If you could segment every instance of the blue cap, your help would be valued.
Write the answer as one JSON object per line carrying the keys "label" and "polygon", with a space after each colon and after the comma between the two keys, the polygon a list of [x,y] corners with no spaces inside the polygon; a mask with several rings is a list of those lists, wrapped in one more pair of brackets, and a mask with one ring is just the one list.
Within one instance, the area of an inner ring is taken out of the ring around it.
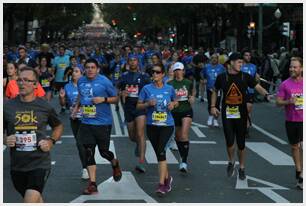
{"label": "blue cap", "polygon": [[131,53],[128,55],[128,59],[132,59],[133,58],[138,59],[138,56],[135,54]]}

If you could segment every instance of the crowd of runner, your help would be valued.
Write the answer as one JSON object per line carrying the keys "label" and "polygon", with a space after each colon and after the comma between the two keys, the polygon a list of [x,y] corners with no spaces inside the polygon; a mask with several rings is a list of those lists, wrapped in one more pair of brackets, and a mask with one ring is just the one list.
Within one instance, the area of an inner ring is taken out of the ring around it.
{"label": "crowd of runner", "polygon": [[[141,173],[146,173],[145,157],[147,137],[151,143],[157,158],[159,179],[156,192],[161,196],[171,191],[173,179],[167,166],[166,148],[178,149],[181,159],[179,170],[183,173],[188,173],[189,133],[193,116],[193,105],[195,101],[202,102],[207,101],[208,116],[206,124],[210,127],[219,127],[219,115],[221,117],[228,155],[227,176],[233,176],[235,165],[235,141],[237,145],[239,164],[238,176],[241,180],[245,180],[245,139],[250,137],[248,130],[252,126],[251,115],[253,102],[268,101],[275,95],[277,106],[285,106],[286,116],[286,131],[291,148],[296,171],[297,186],[302,189],[303,176],[302,169],[302,151],[303,95],[302,54],[295,48],[289,52],[283,47],[277,52],[271,52],[263,58],[259,57],[254,50],[244,49],[240,52],[231,52],[221,48],[203,50],[202,46],[195,50],[188,46],[178,49],[153,43],[147,45],[137,44],[112,45],[98,46],[100,44],[87,42],[81,45],[71,41],[67,46],[62,43],[42,44],[38,48],[30,44],[9,47],[4,45],[3,68],[4,105],[4,144],[11,148],[11,178],[16,189],[23,197],[25,202],[43,202],[41,194],[51,169],[50,150],[62,134],[63,126],[59,116],[69,112],[71,129],[75,138],[80,160],[82,165],[82,179],[89,179],[89,183],[82,193],[88,195],[97,193],[96,176],[95,147],[97,146],[101,156],[111,162],[114,181],[120,181],[122,175],[119,161],[109,149],[113,119],[110,104],[115,104],[117,112],[119,109],[118,102],[122,103],[130,140],[135,143],[135,170]],[[61,108],[52,108],[49,103],[55,97]],[[46,125],[52,126],[52,134],[47,138]]]}

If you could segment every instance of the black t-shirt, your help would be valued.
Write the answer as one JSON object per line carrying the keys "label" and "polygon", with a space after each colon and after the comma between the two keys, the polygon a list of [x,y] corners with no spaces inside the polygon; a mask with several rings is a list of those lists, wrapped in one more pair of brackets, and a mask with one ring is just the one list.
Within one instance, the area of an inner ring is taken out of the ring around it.
{"label": "black t-shirt", "polygon": [[52,60],[54,57],[54,55],[50,52],[45,53],[41,52],[38,54],[39,63],[40,61],[44,56],[46,58],[47,62],[47,67],[51,67],[52,65],[51,64]]}
{"label": "black t-shirt", "polygon": [[222,102],[222,115],[224,115],[227,106],[231,107],[236,106],[238,106],[240,111],[241,115],[247,115],[246,98],[247,89],[248,87],[253,88],[257,85],[256,79],[246,73],[244,73],[240,71],[238,74],[230,74],[227,72],[218,75],[215,82],[215,89],[218,90],[222,90],[223,95]]}
{"label": "black t-shirt", "polygon": [[[16,98],[8,101],[4,105],[4,130],[7,134],[7,136],[25,131],[29,133],[33,130],[36,134],[37,140],[37,144],[42,139],[46,138],[46,126],[49,125],[53,128],[61,124],[61,122],[52,106],[46,101],[40,98],[36,98],[33,102],[21,102],[21,101],[18,95]],[[11,170],[18,171],[29,171],[40,168],[43,169],[51,169],[51,160],[49,152],[44,152],[37,148],[36,150],[32,151],[17,151],[17,147],[10,148],[11,164]]]}

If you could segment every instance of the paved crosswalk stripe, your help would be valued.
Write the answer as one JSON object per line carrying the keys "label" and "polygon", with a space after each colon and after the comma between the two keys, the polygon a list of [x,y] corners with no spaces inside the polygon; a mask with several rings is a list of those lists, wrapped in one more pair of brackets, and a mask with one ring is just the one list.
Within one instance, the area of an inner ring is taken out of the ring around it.
{"label": "paved crosswalk stripe", "polygon": [[122,135],[122,133],[120,125],[119,119],[117,115],[117,112],[115,110],[115,105],[113,104],[111,104],[111,109],[114,123],[115,129],[116,136],[117,135]]}
{"label": "paved crosswalk stripe", "polygon": [[190,141],[191,144],[216,144],[216,142],[214,141]]}
{"label": "paved crosswalk stripe", "polygon": [[[227,165],[228,163],[228,161],[209,161],[209,164],[218,165]],[[239,162],[237,161],[236,160],[235,165],[239,165]]]}
{"label": "paved crosswalk stripe", "polygon": [[206,135],[202,133],[198,127],[196,126],[191,126],[192,129],[199,138],[206,138]]}
{"label": "paved crosswalk stripe", "polygon": [[[146,141],[146,150],[145,157],[148,164],[156,164],[158,163],[157,160],[153,147],[150,142],[151,141]],[[170,164],[178,164],[178,162],[173,154],[170,150],[171,149],[167,149],[166,151],[166,155],[167,163]]]}
{"label": "paved crosswalk stripe", "polygon": [[124,134],[127,135],[128,135],[128,132],[127,127],[124,121],[125,121],[124,113],[123,108],[121,102],[119,102],[119,111],[121,119],[122,123],[123,121],[124,127],[123,125],[124,130]]}
{"label": "paved crosswalk stripe", "polygon": [[[102,157],[99,152],[98,148],[96,145],[95,152],[95,158],[96,164],[110,164],[110,162]],[[114,155],[116,159],[116,154],[113,140],[111,140],[110,143],[110,148],[109,146],[110,152],[111,150],[114,154]]]}
{"label": "paved crosswalk stripe", "polygon": [[274,135],[261,128],[253,123],[252,122],[252,127],[253,127],[260,132],[274,140],[282,144],[288,144],[287,142],[282,140]]}
{"label": "paved crosswalk stripe", "polygon": [[208,128],[208,126],[197,123],[196,122],[192,122],[192,125],[203,128]]}
{"label": "paved crosswalk stripe", "polygon": [[294,163],[291,157],[285,153],[281,151],[269,144],[264,142],[247,142],[246,145],[249,149],[256,153],[263,158],[269,162],[273,165],[288,166],[292,166],[295,164]]}

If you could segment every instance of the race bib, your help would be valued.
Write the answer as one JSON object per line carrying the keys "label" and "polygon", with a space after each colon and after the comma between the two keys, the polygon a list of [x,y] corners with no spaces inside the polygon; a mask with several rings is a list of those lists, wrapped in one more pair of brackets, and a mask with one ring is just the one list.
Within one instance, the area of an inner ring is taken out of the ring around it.
{"label": "race bib", "polygon": [[59,67],[62,69],[65,69],[66,68],[66,64],[64,63],[60,64],[59,63]]}
{"label": "race bib", "polygon": [[226,109],[226,118],[229,119],[237,119],[241,118],[239,110],[239,107],[237,106],[231,107],[227,106]]}
{"label": "race bib", "polygon": [[[76,118],[81,118],[82,116],[82,112],[80,108],[79,109],[78,111],[75,115]],[[71,114],[74,108],[72,105],[70,108],[70,109]]]}
{"label": "race bib", "polygon": [[152,118],[154,126],[155,125],[166,125],[167,116],[167,112],[158,112],[154,111],[152,114]]}
{"label": "race bib", "polygon": [[177,101],[188,101],[188,90],[184,89],[178,89],[180,90],[176,91]]}
{"label": "race bib", "polygon": [[296,96],[295,106],[295,110],[303,110],[303,96],[302,95],[300,96]]}
{"label": "race bib", "polygon": [[96,116],[96,106],[94,105],[90,105],[88,106],[83,106],[82,109],[83,110],[82,113],[84,117],[89,118],[95,118]]}
{"label": "race bib", "polygon": [[115,72],[114,77],[115,80],[118,80],[120,75],[120,73],[119,72]]}
{"label": "race bib", "polygon": [[48,79],[44,79],[41,81],[42,87],[50,87],[50,81]]}
{"label": "race bib", "polygon": [[16,151],[33,151],[37,150],[37,140],[36,133],[24,133],[20,134],[15,134],[16,138]]}
{"label": "race bib", "polygon": [[127,86],[128,97],[138,97],[139,89],[138,85],[134,86],[133,85],[128,87]]}

